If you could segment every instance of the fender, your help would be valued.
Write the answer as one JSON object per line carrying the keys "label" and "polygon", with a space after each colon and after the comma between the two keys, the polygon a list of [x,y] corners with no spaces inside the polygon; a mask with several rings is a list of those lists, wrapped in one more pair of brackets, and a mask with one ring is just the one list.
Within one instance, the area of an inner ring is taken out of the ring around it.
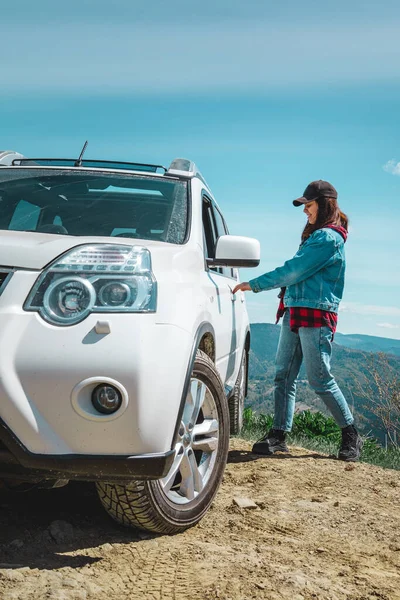
{"label": "fender", "polygon": [[245,337],[245,342],[244,347],[247,354],[246,367],[245,389],[245,397],[247,397],[248,391],[248,387],[249,365],[249,357],[251,342],[251,334],[250,327],[249,325],[246,327],[244,339]]}
{"label": "fender", "polygon": [[207,333],[211,333],[215,340],[215,332],[213,326],[207,322],[202,322],[199,326],[195,335],[189,360],[184,383],[182,395],[179,408],[176,426],[174,432],[173,438],[171,442],[171,449],[174,449],[174,442],[176,438],[180,424],[190,383],[191,372],[192,373],[197,351],[199,347],[202,337]]}
{"label": "fender", "polygon": [[[245,397],[247,397],[248,389],[249,362],[250,341],[251,339],[251,331],[249,326],[247,326],[244,332],[244,342],[243,349],[247,356],[246,364],[245,385]],[[227,397],[229,400],[234,391],[234,387],[227,390]]]}

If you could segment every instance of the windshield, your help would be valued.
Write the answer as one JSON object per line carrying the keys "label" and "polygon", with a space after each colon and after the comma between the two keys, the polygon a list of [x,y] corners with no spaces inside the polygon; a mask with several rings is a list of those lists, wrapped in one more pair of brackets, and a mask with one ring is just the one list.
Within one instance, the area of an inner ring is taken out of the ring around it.
{"label": "windshield", "polygon": [[42,169],[9,169],[5,168],[0,170],[0,230],[27,231],[78,236],[105,236],[147,239],[179,244],[184,242],[187,228],[188,198],[186,182],[169,180],[148,176],[135,176],[124,174],[106,174],[89,171],[85,172]]}

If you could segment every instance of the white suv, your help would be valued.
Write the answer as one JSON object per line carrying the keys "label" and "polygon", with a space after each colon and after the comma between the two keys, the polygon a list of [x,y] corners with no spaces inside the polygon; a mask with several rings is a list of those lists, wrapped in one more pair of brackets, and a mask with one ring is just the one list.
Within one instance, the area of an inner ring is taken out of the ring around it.
{"label": "white suv", "polygon": [[229,432],[240,431],[247,380],[247,360],[250,344],[249,323],[242,291],[234,296],[231,290],[238,281],[237,268],[259,264],[259,241],[229,235],[222,215],[206,183],[192,162],[176,158],[168,169],[154,165],[97,161],[50,159],[28,159],[15,152],[0,152],[0,478],[12,485],[29,481],[45,487],[61,486],[71,479],[95,481],[103,507],[120,523],[163,533],[178,532],[198,522],[209,506],[221,481],[228,453]]}

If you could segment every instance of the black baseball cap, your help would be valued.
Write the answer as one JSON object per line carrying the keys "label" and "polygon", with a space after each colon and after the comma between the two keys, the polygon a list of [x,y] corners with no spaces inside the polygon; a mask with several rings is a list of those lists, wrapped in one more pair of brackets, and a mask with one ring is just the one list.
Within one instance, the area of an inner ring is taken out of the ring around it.
{"label": "black baseball cap", "polygon": [[338,195],[337,191],[329,182],[321,180],[317,180],[310,183],[306,188],[304,192],[302,197],[293,200],[293,206],[300,206],[307,203],[317,199],[321,197],[329,198],[333,198],[337,199]]}

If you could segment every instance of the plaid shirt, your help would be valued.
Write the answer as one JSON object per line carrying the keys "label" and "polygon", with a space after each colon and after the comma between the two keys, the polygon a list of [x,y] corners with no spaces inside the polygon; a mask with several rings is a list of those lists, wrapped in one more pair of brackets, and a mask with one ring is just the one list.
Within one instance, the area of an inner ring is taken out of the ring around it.
{"label": "plaid shirt", "polygon": [[[336,330],[338,316],[335,312],[325,311],[318,309],[302,307],[289,307],[290,317],[290,329],[297,334],[300,327],[319,327],[326,326],[330,328],[333,336]],[[279,293],[280,302],[276,317],[276,322],[277,324],[283,315],[286,309],[283,298],[286,288],[282,288],[280,294]]]}
{"label": "plaid shirt", "polygon": [[[300,307],[289,307],[290,317],[290,329],[297,334],[300,327],[319,327],[326,326],[330,328],[332,332],[332,340],[337,326],[338,317],[337,313],[312,308]],[[286,309],[283,298],[286,290],[286,288],[281,288],[281,291],[279,295],[280,301],[276,317],[276,322],[277,324],[283,315]],[[327,226],[339,232],[344,238],[346,241],[347,232],[343,227]]]}

